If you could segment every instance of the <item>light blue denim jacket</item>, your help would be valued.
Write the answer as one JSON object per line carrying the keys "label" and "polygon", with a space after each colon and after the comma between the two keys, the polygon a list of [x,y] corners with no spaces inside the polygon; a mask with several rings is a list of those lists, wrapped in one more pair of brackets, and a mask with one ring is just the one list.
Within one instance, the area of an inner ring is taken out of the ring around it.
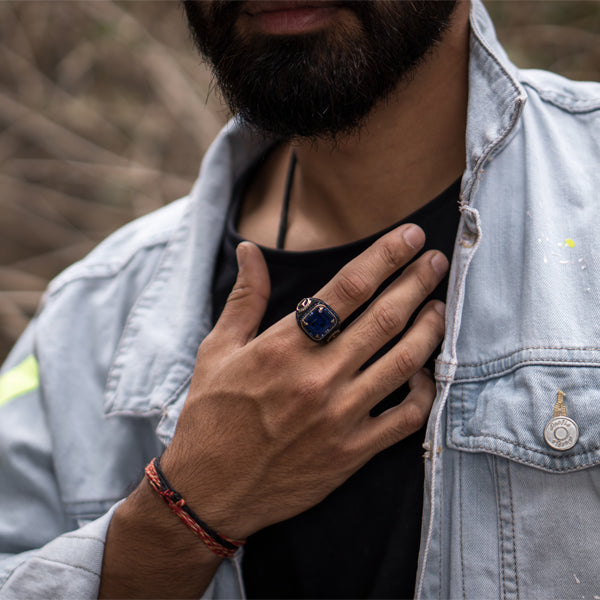
{"label": "light blue denim jacket", "polygon": [[[473,2],[466,169],[462,180],[460,224],[450,276],[446,339],[437,366],[438,393],[427,431],[424,518],[416,596],[423,598],[600,598],[600,250],[595,229],[600,223],[600,85],[573,83],[545,72],[518,71],[503,54],[482,4]],[[211,280],[232,183],[266,145],[231,123],[211,146],[191,195],[125,227],[51,283],[38,315],[4,364],[0,378],[0,598],[88,598],[97,595],[106,531],[115,507],[141,479],[144,465],[170,441],[186,394],[198,346],[211,327]],[[559,389],[563,392],[567,414],[579,427],[579,439],[570,450],[554,451],[544,440],[544,427],[552,417]],[[227,599],[243,595],[238,556],[223,563],[205,595]]]}

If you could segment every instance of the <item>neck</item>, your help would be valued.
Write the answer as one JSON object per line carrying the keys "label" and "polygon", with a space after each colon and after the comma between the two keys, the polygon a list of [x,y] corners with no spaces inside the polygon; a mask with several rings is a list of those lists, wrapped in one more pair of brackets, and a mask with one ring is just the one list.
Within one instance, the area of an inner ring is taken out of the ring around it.
{"label": "neck", "polygon": [[293,148],[298,158],[291,197],[286,244],[288,250],[306,250],[347,243],[374,233],[406,217],[438,195],[460,176],[464,169],[468,78],[468,1],[457,5],[453,26],[408,83],[402,83],[387,101],[375,107],[359,133],[333,143],[326,141],[302,141],[283,145],[271,156],[249,190],[241,215],[239,228],[242,235],[264,245],[274,246],[288,163]]}

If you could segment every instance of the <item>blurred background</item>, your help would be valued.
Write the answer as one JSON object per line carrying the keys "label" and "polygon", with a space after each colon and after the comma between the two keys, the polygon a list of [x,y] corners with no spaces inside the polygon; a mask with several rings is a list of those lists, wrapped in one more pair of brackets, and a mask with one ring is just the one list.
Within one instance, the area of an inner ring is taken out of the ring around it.
{"label": "blurred background", "polygon": [[[128,221],[186,194],[195,178],[204,151],[228,117],[211,88],[211,78],[192,47],[177,0],[49,0],[0,0],[0,363],[35,312],[43,290],[54,275],[83,256],[112,231]],[[549,69],[578,80],[600,80],[600,1],[554,1],[499,0],[485,2],[498,28],[498,34],[513,60],[520,66]]]}

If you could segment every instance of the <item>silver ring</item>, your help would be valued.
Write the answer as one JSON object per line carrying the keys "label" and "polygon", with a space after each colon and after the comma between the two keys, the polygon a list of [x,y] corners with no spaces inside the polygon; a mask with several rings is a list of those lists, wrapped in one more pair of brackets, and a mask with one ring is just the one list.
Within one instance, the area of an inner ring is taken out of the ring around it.
{"label": "silver ring", "polygon": [[301,300],[296,307],[296,320],[301,330],[313,341],[324,344],[330,341],[340,333],[340,319],[336,312],[325,302],[317,298],[308,297]]}

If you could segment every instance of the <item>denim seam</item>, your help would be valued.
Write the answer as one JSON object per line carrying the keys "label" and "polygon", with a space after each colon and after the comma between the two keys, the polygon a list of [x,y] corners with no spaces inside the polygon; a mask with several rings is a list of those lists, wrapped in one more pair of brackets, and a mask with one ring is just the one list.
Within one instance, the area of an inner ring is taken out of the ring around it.
{"label": "denim seam", "polygon": [[110,506],[122,499],[122,496],[117,498],[111,499],[83,500],[67,500],[63,499],[62,503],[66,505],[83,506],[89,504],[93,505],[102,504],[110,504]]}
{"label": "denim seam", "polygon": [[[438,600],[445,600],[442,596],[442,588],[443,586],[442,573],[443,575],[442,536],[440,532],[438,539],[438,564],[439,566],[438,571],[439,575],[438,592]],[[442,526],[442,512],[441,507],[437,512],[438,530],[439,532],[443,531]],[[443,490],[444,489],[440,488],[439,502],[440,508],[443,503],[443,498],[440,496],[443,494]],[[433,456],[435,456],[435,449],[433,449]]]}
{"label": "denim seam", "polygon": [[[133,323],[139,311],[147,307],[155,299],[146,297],[147,293],[156,282],[160,282],[161,278],[164,274],[163,269],[167,254],[163,253],[163,257],[158,264],[155,271],[138,298],[131,310],[115,352],[115,358],[121,356],[126,350],[131,341],[131,337],[130,332],[133,327]],[[105,388],[107,392],[113,392],[115,388],[116,382],[119,378],[123,365],[115,361],[112,364],[107,377]],[[111,400],[109,409],[113,407],[114,401]]]}
{"label": "denim seam", "polygon": [[507,461],[507,477],[510,500],[510,507],[512,527],[512,535],[513,557],[516,591],[516,598],[519,600],[519,587],[517,563],[516,544],[516,535],[515,516],[513,500],[512,481],[510,471],[510,461]]}
{"label": "denim seam", "polygon": [[81,280],[87,280],[106,279],[114,277],[121,273],[137,256],[143,253],[168,244],[169,239],[164,237],[164,232],[161,232],[161,238],[155,240],[151,240],[141,247],[136,249],[122,261],[101,262],[88,265],[81,263],[77,266],[72,267],[73,273],[66,272],[64,277],[59,276],[55,281],[55,283],[51,283],[45,296],[51,297],[57,294],[66,287]]}
{"label": "denim seam", "polygon": [[[502,442],[508,443],[513,446],[545,456],[552,458],[571,458],[583,456],[590,453],[594,453],[600,450],[600,446],[593,447],[577,453],[564,454],[559,456],[554,453],[544,451],[515,441],[504,437],[492,434],[478,435],[469,434],[465,433],[464,428],[466,420],[465,414],[463,409],[462,418],[461,436],[471,439],[486,438],[495,439]],[[471,449],[484,449],[486,446],[471,446],[467,444],[462,444],[455,442],[456,446]]]}
{"label": "denim seam", "polygon": [[588,114],[600,110],[600,99],[580,100],[575,100],[569,103],[570,97],[566,95],[553,92],[539,88],[534,83],[527,79],[520,82],[523,86],[528,87],[535,91],[541,100],[565,111],[571,114]]}
{"label": "denim seam", "polygon": [[3,575],[1,579],[0,580],[0,590],[2,589],[11,578],[12,576],[27,560],[28,559],[24,558],[16,566]]}
{"label": "denim seam", "polygon": [[493,463],[494,479],[496,492],[497,512],[497,525],[499,530],[498,543],[498,549],[500,568],[501,584],[500,593],[502,598],[506,599],[506,580],[503,553],[503,548],[504,530],[501,513],[501,500],[499,482],[499,478],[497,462],[497,458],[494,457]]}
{"label": "denim seam", "polygon": [[[600,464],[600,456],[596,461],[588,462],[574,466],[557,468],[544,465],[532,460],[520,457],[515,457],[512,453],[497,449],[491,449],[487,446],[468,446],[453,442],[455,448],[474,451],[482,451],[489,454],[498,455],[505,457],[519,463],[527,464],[552,472],[572,472],[582,470],[587,467],[594,466]],[[552,456],[548,455],[550,458],[561,459],[564,457]],[[571,458],[580,455],[571,455],[563,458]],[[536,453],[545,455],[545,453],[535,451]],[[519,444],[511,444],[515,445]]]}
{"label": "denim seam", "polygon": [[105,544],[105,540],[96,537],[90,536],[86,536],[71,534],[66,534],[62,537],[70,539],[86,540],[90,540],[95,541],[103,545]]}
{"label": "denim seam", "polygon": [[193,376],[193,372],[188,374],[182,382],[177,388],[167,399],[163,405],[163,410],[166,408],[176,400],[183,389],[190,383]]}
{"label": "denim seam", "polygon": [[[151,305],[154,301],[154,296],[146,297],[154,285],[166,279],[172,270],[168,263],[169,251],[176,244],[181,242],[187,234],[187,226],[180,225],[188,215],[190,210],[190,203],[187,203],[178,221],[178,228],[171,235],[158,261],[154,271],[135,302],[129,314],[113,356],[113,360],[108,373],[105,386],[105,407],[106,414],[111,414],[115,404],[115,395],[123,367],[123,358],[132,342],[130,334],[139,311]],[[126,410],[136,410],[130,407],[122,407]],[[110,399],[107,403],[106,400],[110,393]]]}
{"label": "denim seam", "polygon": [[[600,450],[600,446],[575,453],[559,456],[555,454],[530,447],[512,440],[491,434],[487,434],[484,436],[467,434],[464,429],[466,422],[466,403],[464,397],[464,386],[460,386],[461,427],[460,432],[462,437],[469,439],[477,439],[483,437],[497,440],[536,454],[555,459],[576,458]],[[538,462],[524,458],[519,457],[515,457],[510,453],[497,449],[491,449],[487,446],[481,445],[474,446],[467,444],[462,444],[454,439],[452,433],[454,430],[454,408],[450,397],[448,405],[450,432],[450,436],[453,446],[458,449],[473,450],[478,450],[486,452],[490,452],[510,458],[516,461],[537,466],[542,466]],[[584,467],[600,464],[600,456],[597,460],[578,465],[574,467],[552,468],[551,471],[564,472],[580,470]]]}
{"label": "denim seam", "polygon": [[459,453],[459,522],[460,554],[461,576],[462,596],[464,600],[466,600],[465,569],[464,556],[463,520],[463,512],[464,508],[463,499],[463,453]]}
{"label": "denim seam", "polygon": [[[51,563],[59,564],[67,566],[73,568],[82,570],[93,575],[98,578],[100,578],[100,574],[92,570],[82,566],[78,565],[74,565],[67,562],[54,559],[47,558],[39,555],[33,555],[29,558],[33,559],[37,559]],[[7,575],[5,579],[1,582],[0,589],[5,586],[20,568],[28,562],[27,560],[23,560],[10,571]]]}
{"label": "denim seam", "polygon": [[596,367],[600,366],[600,360],[588,360],[584,361],[580,360],[570,360],[548,359],[539,358],[537,359],[523,360],[509,367],[496,371],[491,370],[484,375],[473,376],[469,377],[462,377],[458,376],[454,379],[457,383],[466,382],[472,382],[495,378],[501,376],[511,373],[526,365],[544,364],[557,366],[574,367]]}
{"label": "denim seam", "polygon": [[[530,350],[555,350],[578,351],[600,351],[600,347],[574,346],[525,346],[506,354],[502,355],[492,360],[470,363],[457,363],[458,368],[483,366],[488,364],[492,364],[499,361],[507,359],[523,351]],[[449,361],[444,361],[436,358],[436,362],[445,365],[454,364]]]}
{"label": "denim seam", "polygon": [[61,564],[69,567],[82,570],[95,576],[100,578],[100,574],[93,570],[83,566],[79,565],[75,565],[67,562],[49,558],[39,555],[35,555],[31,558],[33,558],[45,561],[51,563]]}

